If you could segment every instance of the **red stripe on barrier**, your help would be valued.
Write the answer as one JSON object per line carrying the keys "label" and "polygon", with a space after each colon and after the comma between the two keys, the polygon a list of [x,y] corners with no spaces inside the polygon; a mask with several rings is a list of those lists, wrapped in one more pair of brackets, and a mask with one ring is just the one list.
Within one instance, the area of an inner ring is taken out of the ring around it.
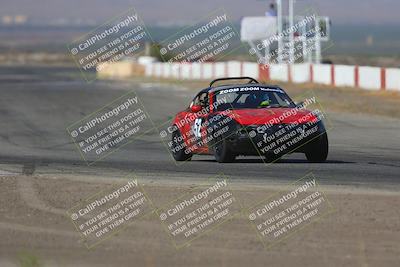
{"label": "red stripe on barrier", "polygon": [[291,68],[291,64],[287,64],[288,70],[288,82],[292,82],[292,77]]}
{"label": "red stripe on barrier", "polygon": [[359,67],[357,66],[355,66],[354,72],[354,76],[355,80],[354,79],[355,83],[355,87],[359,87]]}
{"label": "red stripe on barrier", "polygon": [[331,66],[331,85],[334,86],[335,86],[335,69],[333,63]]}
{"label": "red stripe on barrier", "polygon": [[227,62],[225,62],[225,68],[224,72],[225,70],[225,75],[223,76],[228,77],[229,69],[228,70],[229,67]]}
{"label": "red stripe on barrier", "polygon": [[385,68],[381,68],[381,90],[385,90],[386,88],[386,70]]}
{"label": "red stripe on barrier", "polygon": [[310,76],[310,83],[313,83],[314,79],[313,66],[313,64],[310,64],[309,68]]}
{"label": "red stripe on barrier", "polygon": [[261,81],[269,81],[270,79],[270,73],[269,66],[267,65],[259,64],[259,75],[258,79]]}

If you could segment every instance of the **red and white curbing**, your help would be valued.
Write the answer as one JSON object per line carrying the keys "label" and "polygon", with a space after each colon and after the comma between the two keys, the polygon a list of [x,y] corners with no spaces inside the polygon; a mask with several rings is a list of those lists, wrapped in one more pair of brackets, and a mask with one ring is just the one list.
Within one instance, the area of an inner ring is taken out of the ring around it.
{"label": "red and white curbing", "polygon": [[146,76],[151,76],[163,78],[190,79],[204,79],[208,80],[220,77],[246,76],[255,77],[262,81],[267,81],[272,80],[297,83],[304,83],[308,82],[341,87],[357,87],[368,90],[393,90],[400,91],[400,69],[363,66],[357,66],[325,64],[313,64],[303,63],[290,65],[286,64],[277,64],[265,66],[250,62],[229,61],[227,62],[209,62],[201,63],[197,62],[191,63],[166,63],[156,62],[144,64]]}

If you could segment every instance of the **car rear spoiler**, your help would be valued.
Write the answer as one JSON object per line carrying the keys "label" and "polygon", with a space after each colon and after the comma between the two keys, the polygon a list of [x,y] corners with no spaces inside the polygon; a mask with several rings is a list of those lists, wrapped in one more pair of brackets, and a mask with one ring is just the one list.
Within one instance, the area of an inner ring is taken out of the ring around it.
{"label": "car rear spoiler", "polygon": [[212,87],[214,83],[219,82],[217,81],[233,80],[240,80],[245,79],[250,81],[247,83],[259,83],[256,79],[249,77],[227,77],[225,78],[221,78],[215,79],[210,83],[209,87]]}

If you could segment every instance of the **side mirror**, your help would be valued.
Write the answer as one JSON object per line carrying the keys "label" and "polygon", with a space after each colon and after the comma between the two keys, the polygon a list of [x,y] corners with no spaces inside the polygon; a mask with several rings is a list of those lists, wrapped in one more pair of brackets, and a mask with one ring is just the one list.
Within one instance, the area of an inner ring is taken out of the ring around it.
{"label": "side mirror", "polygon": [[190,107],[191,111],[191,112],[196,113],[202,110],[202,106],[198,105],[194,105]]}

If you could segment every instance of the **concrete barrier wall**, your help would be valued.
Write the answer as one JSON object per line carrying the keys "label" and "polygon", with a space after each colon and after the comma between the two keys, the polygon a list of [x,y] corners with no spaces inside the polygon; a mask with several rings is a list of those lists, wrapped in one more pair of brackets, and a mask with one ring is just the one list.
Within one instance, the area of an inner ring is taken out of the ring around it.
{"label": "concrete barrier wall", "polygon": [[213,79],[214,77],[213,71],[214,65],[213,63],[203,63],[203,79]]}
{"label": "concrete barrier wall", "polygon": [[156,77],[161,77],[162,75],[163,65],[165,64],[161,63],[155,63],[155,73],[154,73]]}
{"label": "concrete barrier wall", "polygon": [[257,78],[260,76],[259,71],[259,64],[257,63],[243,62],[243,71],[242,76],[245,76]]}
{"label": "concrete barrier wall", "polygon": [[237,77],[242,76],[241,71],[242,73],[242,66],[241,62],[237,61],[229,61],[228,63],[227,61],[228,75],[226,76],[233,77]]}
{"label": "concrete barrier wall", "polygon": [[377,67],[369,67],[361,66],[363,67],[359,67],[358,72],[359,70],[359,87],[370,90],[380,90],[381,88],[381,68]]}
{"label": "concrete barrier wall", "polygon": [[354,87],[355,85],[355,66],[339,65],[334,65],[335,81],[335,85],[338,86],[345,86]]}
{"label": "concrete barrier wall", "polygon": [[302,64],[295,64],[291,66],[291,81],[295,83],[302,83],[309,82],[310,80],[310,64],[304,63]]}
{"label": "concrete barrier wall", "polygon": [[285,64],[278,64],[274,65],[270,65],[269,69],[270,73],[270,79],[274,80],[283,81],[288,81],[288,66]]}
{"label": "concrete barrier wall", "polygon": [[151,70],[146,68],[143,64],[140,64],[136,62],[126,61],[119,61],[121,62],[116,62],[111,64],[109,63],[102,63],[97,66],[97,72],[100,77],[126,78],[134,76],[141,76],[146,75],[146,73]]}
{"label": "concrete barrier wall", "polygon": [[386,70],[386,89],[391,90],[395,90],[400,91],[400,69],[388,68]]}
{"label": "concrete barrier wall", "polygon": [[192,64],[191,62],[192,68],[192,79],[202,79],[202,63],[194,62]]}
{"label": "concrete barrier wall", "polygon": [[225,77],[227,76],[226,69],[226,63],[224,62],[216,62],[215,64],[214,62],[215,70],[214,77]]}
{"label": "concrete barrier wall", "polygon": [[262,72],[259,63],[248,62],[231,61],[227,62],[185,63],[173,63],[147,62],[143,64],[141,69],[131,67],[138,63],[126,62],[122,64],[116,62],[111,69],[108,67],[103,70],[99,71],[99,75],[105,76],[124,77],[134,75],[139,72],[143,75],[158,77],[184,79],[204,79],[209,80],[222,77],[245,76],[253,77],[260,80],[274,80],[287,82],[302,83],[310,82],[335,86],[359,87],[363,89],[372,90],[393,90],[400,91],[400,69],[363,66],[333,65],[327,64],[310,64],[306,63],[298,64],[294,64],[289,67],[287,64],[278,64],[270,65],[266,70]]}
{"label": "concrete barrier wall", "polygon": [[146,64],[144,65],[145,69],[145,76],[155,76],[155,74],[153,72],[155,64],[153,63],[151,64]]}
{"label": "concrete barrier wall", "polygon": [[165,78],[171,78],[172,76],[172,70],[171,65],[172,67],[171,63],[165,63],[164,65],[163,63],[162,69],[163,67],[162,73],[162,77]]}
{"label": "concrete barrier wall", "polygon": [[322,84],[330,85],[332,83],[331,76],[331,65],[327,64],[313,64],[313,82],[317,83]]}
{"label": "concrete barrier wall", "polygon": [[171,63],[172,67],[172,72],[171,74],[173,78],[179,79],[180,77],[180,63]]}
{"label": "concrete barrier wall", "polygon": [[181,79],[190,79],[191,77],[191,71],[192,67],[190,63],[183,63],[185,64],[180,64],[180,74]]}

